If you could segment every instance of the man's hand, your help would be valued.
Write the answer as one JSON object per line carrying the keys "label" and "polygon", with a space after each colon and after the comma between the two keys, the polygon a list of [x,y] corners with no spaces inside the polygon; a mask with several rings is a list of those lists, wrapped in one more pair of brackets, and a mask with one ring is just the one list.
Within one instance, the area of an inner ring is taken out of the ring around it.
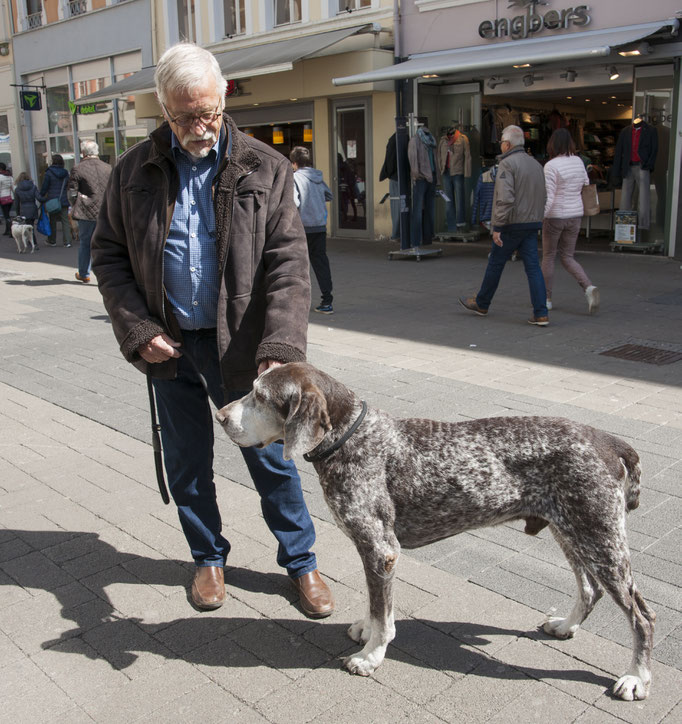
{"label": "man's hand", "polygon": [[258,375],[262,374],[263,372],[272,367],[281,366],[283,363],[273,360],[263,360],[258,367]]}
{"label": "man's hand", "polygon": [[144,360],[149,363],[161,363],[166,361],[171,358],[178,358],[182,355],[177,348],[182,345],[175,341],[165,334],[159,334],[148,342],[138,347],[137,351]]}
{"label": "man's hand", "polygon": [[501,247],[503,246],[503,242],[501,238],[501,232],[493,231],[492,235],[493,241],[497,246]]}

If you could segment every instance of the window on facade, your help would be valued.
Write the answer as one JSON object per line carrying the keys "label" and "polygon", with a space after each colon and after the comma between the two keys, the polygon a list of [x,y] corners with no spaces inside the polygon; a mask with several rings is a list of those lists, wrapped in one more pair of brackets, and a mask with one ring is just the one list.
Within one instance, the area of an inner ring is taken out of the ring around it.
{"label": "window on facade", "polygon": [[224,10],[225,36],[231,36],[241,34],[245,32],[245,0],[224,0]]}
{"label": "window on facade", "polygon": [[8,116],[0,113],[0,159],[8,168],[12,168],[11,158]]}
{"label": "window on facade", "polygon": [[338,11],[339,13],[366,8],[370,8],[372,4],[371,0],[339,0]]}
{"label": "window on facade", "polygon": [[66,4],[67,17],[74,17],[83,14],[87,12],[87,0],[69,0]]}
{"label": "window on facade", "polygon": [[196,41],[195,5],[195,0],[177,0],[177,7],[178,25],[179,39],[192,42]]}
{"label": "window on facade", "polygon": [[46,88],[46,98],[49,132],[50,134],[71,133],[73,128],[71,112],[69,106],[69,94],[67,85]]}
{"label": "window on facade", "polygon": [[30,29],[42,26],[42,0],[26,0],[26,29]]}
{"label": "window on facade", "polygon": [[301,9],[301,0],[275,0],[275,19],[276,25],[282,25],[301,21],[302,16]]}

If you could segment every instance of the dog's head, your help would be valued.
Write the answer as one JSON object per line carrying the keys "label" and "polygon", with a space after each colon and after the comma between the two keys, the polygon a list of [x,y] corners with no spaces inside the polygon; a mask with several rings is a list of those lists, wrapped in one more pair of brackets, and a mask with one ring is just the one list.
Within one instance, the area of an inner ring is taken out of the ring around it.
{"label": "dog's head", "polygon": [[26,225],[26,218],[23,216],[15,216],[12,221],[12,225],[22,226]]}
{"label": "dog's head", "polygon": [[320,373],[307,363],[290,363],[281,366],[270,368],[255,380],[252,391],[244,397],[223,407],[216,413],[216,417],[229,437],[241,447],[263,447],[279,439],[284,439],[284,457],[289,460],[295,455],[309,451],[316,447],[331,428],[326,399],[315,379],[315,373]]}

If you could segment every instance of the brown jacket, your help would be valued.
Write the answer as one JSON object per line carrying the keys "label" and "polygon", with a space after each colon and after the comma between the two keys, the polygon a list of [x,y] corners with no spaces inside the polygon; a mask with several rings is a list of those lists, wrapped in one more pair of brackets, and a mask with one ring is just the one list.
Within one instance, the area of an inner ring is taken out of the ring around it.
{"label": "brown jacket", "polygon": [[[306,238],[294,200],[291,164],[278,152],[239,131],[230,116],[223,116],[232,138],[231,153],[223,158],[213,186],[218,260],[222,276],[217,315],[218,349],[225,388],[233,390],[249,390],[261,360],[298,361],[305,360],[310,293],[309,268]],[[166,122],[146,139],[122,155],[112,174],[92,242],[92,265],[123,356],[144,372],[148,366],[135,350],[163,331],[179,342],[183,339],[163,286],[163,253],[172,218],[179,181],[171,151],[171,130]],[[176,376],[174,359],[150,366],[154,376],[168,378]]]}
{"label": "brown jacket", "polygon": [[71,170],[67,187],[70,202],[73,198],[73,218],[78,219],[95,221],[97,217],[112,169],[110,165],[95,157],[86,157]]}

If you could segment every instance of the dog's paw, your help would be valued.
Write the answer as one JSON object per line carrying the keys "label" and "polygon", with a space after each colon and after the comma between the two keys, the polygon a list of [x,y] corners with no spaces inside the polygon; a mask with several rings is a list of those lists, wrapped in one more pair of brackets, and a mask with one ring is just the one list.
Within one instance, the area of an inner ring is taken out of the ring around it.
{"label": "dog's paw", "polygon": [[360,653],[346,658],[343,664],[346,669],[352,674],[363,676],[369,676],[374,672],[376,665],[372,664],[369,659],[363,657],[361,651]]}
{"label": "dog's paw", "polygon": [[365,627],[365,619],[360,619],[352,624],[347,631],[348,636],[355,642],[364,644],[369,640],[370,634],[369,627]]}
{"label": "dog's paw", "polygon": [[626,674],[617,681],[613,688],[613,695],[626,701],[642,700],[647,698],[649,691],[649,685],[644,683],[640,677],[629,674]]}
{"label": "dog's paw", "polygon": [[544,624],[543,628],[546,633],[560,639],[565,639],[572,638],[579,628],[579,624],[570,625],[567,618],[552,617]]}

